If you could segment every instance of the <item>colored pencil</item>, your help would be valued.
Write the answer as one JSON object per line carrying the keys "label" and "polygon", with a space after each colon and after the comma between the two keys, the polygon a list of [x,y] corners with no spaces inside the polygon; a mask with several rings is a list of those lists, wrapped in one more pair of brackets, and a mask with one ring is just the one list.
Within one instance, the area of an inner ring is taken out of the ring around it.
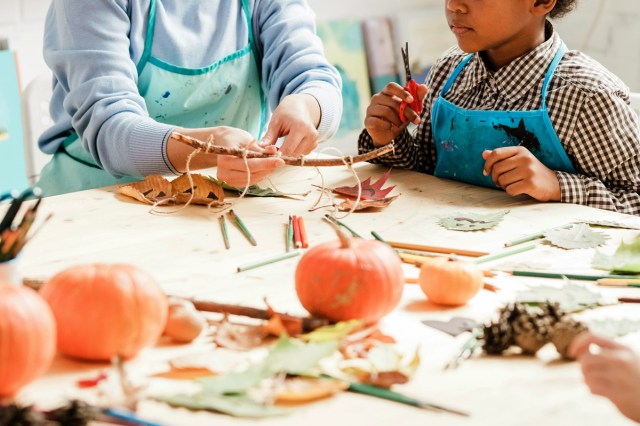
{"label": "colored pencil", "polygon": [[266,258],[250,263],[243,265],[237,267],[237,272],[241,272],[256,268],[274,263],[280,261],[285,260],[297,256],[301,254],[301,250],[294,250],[289,252]]}
{"label": "colored pencil", "polygon": [[[513,271],[507,272],[514,276],[537,277],[537,278],[568,279],[590,281],[596,281],[607,278],[626,279],[638,279],[638,275],[589,275],[568,273],[529,271],[515,270]],[[635,286],[635,284],[631,284],[628,286]]]}
{"label": "colored pencil", "polygon": [[484,256],[490,254],[486,252],[482,252],[460,249],[451,248],[434,246],[422,245],[410,243],[399,242],[391,241],[387,241],[388,244],[395,248],[413,250],[417,251],[437,253],[448,254],[454,254],[462,256],[475,257],[479,257]]}
{"label": "colored pencil", "polygon": [[479,257],[475,259],[475,263],[483,263],[504,258],[513,255],[518,254],[530,250],[534,249],[537,245],[533,244],[532,245],[524,246],[514,249],[486,255]]}
{"label": "colored pencil", "polygon": [[257,242],[251,234],[248,229],[244,223],[240,218],[233,210],[229,210],[229,214],[245,236],[248,240],[253,246],[257,246]]}
{"label": "colored pencil", "polygon": [[298,222],[300,231],[300,235],[302,246],[302,248],[308,248],[308,238],[305,225],[304,226],[304,221],[302,217],[298,216]]}
{"label": "colored pencil", "polygon": [[286,251],[288,252],[292,250],[294,246],[294,236],[293,223],[293,219],[291,215],[289,215],[289,218],[287,228],[287,232],[286,239],[287,237],[286,246]]}
{"label": "colored pencil", "polygon": [[230,249],[230,242],[228,236],[228,232],[226,222],[224,215],[220,215],[219,217],[219,221],[221,229],[223,239],[224,243],[226,249]]}
{"label": "colored pencil", "polygon": [[382,238],[376,231],[371,231],[371,235],[377,240],[386,244],[390,244]]}
{"label": "colored pencil", "polygon": [[[545,231],[541,232],[522,237],[518,239],[508,242],[504,244],[505,247],[509,247],[521,244],[527,242],[542,238],[544,238]],[[561,226],[551,229],[565,229],[574,225],[572,224],[569,224]]]}
{"label": "colored pencil", "polygon": [[640,303],[640,298],[621,297],[619,299],[618,297],[618,302],[623,303]]}
{"label": "colored pencil", "polygon": [[144,420],[138,416],[135,412],[131,411],[114,408],[107,408],[102,410],[102,413],[107,416],[133,424],[141,426],[161,426],[161,424]]}
{"label": "colored pencil", "polygon": [[597,280],[597,284],[601,286],[625,287],[640,287],[640,278],[636,279],[631,279],[609,278],[602,278]]}
{"label": "colored pencil", "polygon": [[301,248],[302,246],[300,230],[299,221],[299,217],[295,215],[292,216],[293,220],[294,240],[294,244],[297,249]]}
{"label": "colored pencil", "polygon": [[326,220],[344,228],[349,231],[352,235],[354,237],[359,238],[363,238],[359,234],[347,225],[344,223],[336,219],[330,215],[329,214],[325,214],[324,216],[325,220]]}

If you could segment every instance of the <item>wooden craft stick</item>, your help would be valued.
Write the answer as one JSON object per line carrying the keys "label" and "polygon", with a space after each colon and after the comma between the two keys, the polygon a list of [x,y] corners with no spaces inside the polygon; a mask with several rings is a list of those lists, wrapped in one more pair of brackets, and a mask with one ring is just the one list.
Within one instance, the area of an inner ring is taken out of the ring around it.
{"label": "wooden craft stick", "polygon": [[423,245],[409,243],[390,241],[386,242],[394,248],[413,250],[417,251],[437,253],[448,254],[454,254],[462,256],[475,257],[479,257],[484,256],[490,253],[475,251],[443,247]]}
{"label": "wooden craft stick", "polygon": [[477,263],[483,263],[499,259],[521,253],[530,250],[534,249],[536,247],[535,243],[527,246],[523,246],[515,249],[503,251],[498,253],[490,254],[476,258],[475,261]]}
{"label": "wooden craft stick", "polygon": [[256,241],[242,220],[237,215],[233,210],[229,210],[229,214],[245,236],[253,246],[257,246],[257,242]]}
{"label": "wooden craft stick", "polygon": [[302,248],[308,248],[308,239],[305,224],[304,226],[304,221],[302,217],[299,216],[297,217],[300,231],[300,236],[301,240]]}
{"label": "wooden craft stick", "polygon": [[293,224],[294,238],[294,242],[295,248],[297,248],[298,249],[302,247],[301,236],[300,231],[299,220],[298,216],[294,215],[293,216]]}
{"label": "wooden craft stick", "polygon": [[[280,156],[277,157],[281,159],[288,165],[316,167],[329,166],[341,166],[363,162],[382,156],[394,150],[394,144],[391,143],[384,146],[360,155],[349,157],[326,159]],[[265,158],[274,157],[274,155],[266,155],[258,152],[242,149],[225,147],[211,144],[177,132],[173,132],[170,137],[193,148],[201,150],[206,153],[213,153],[225,155],[230,155],[242,158]]]}
{"label": "wooden craft stick", "polygon": [[302,325],[303,331],[308,332],[330,324],[329,320],[315,317],[299,317],[284,313],[276,312],[272,312],[265,309],[228,304],[217,303],[212,301],[208,301],[195,299],[189,299],[198,311],[209,312],[243,316],[257,319],[268,320],[274,315],[278,315],[285,321],[301,321]]}
{"label": "wooden craft stick", "polygon": [[241,272],[267,265],[280,261],[288,259],[299,255],[302,253],[298,250],[295,250],[274,256],[243,265],[237,267],[237,272]]}

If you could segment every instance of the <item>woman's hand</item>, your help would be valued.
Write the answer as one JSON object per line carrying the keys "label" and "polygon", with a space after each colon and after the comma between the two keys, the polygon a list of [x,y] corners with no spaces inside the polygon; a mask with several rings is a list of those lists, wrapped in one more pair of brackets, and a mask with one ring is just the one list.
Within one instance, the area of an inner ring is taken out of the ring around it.
{"label": "woman's hand", "polygon": [[[272,146],[265,148],[260,147],[250,133],[240,129],[222,126],[198,129],[176,129],[177,132],[205,141],[211,140],[212,144],[222,146],[242,149],[246,148],[252,151],[275,156],[269,158],[249,159],[245,159],[233,156],[200,153],[195,155],[190,162],[189,169],[194,170],[218,166],[217,177],[233,186],[247,186],[247,181],[251,185],[263,180],[271,173],[285,164],[283,160],[277,157],[277,149]],[[171,138],[167,144],[167,155],[174,168],[180,172],[185,172],[187,159],[195,149]],[[249,175],[247,172],[248,164]]]}
{"label": "woman's hand", "polygon": [[319,134],[317,130],[321,117],[320,107],[314,96],[306,94],[292,94],[284,98],[273,113],[266,132],[260,143],[263,147],[275,144],[280,137],[287,136],[280,150],[283,155],[297,157],[308,154],[317,146]]}
{"label": "woman's hand", "polygon": [[484,151],[482,155],[485,161],[484,172],[485,177],[491,175],[493,181],[497,186],[502,188],[511,196],[526,194],[540,201],[559,201],[561,196],[560,185],[556,173],[548,168],[542,163],[527,149],[521,146],[513,146]]}
{"label": "woman's hand", "polygon": [[[404,116],[408,121],[403,123],[400,117],[400,106],[403,101],[409,103],[413,102],[413,96],[398,84],[393,82],[388,84],[381,92],[373,96],[367,110],[364,125],[375,146],[381,146],[386,145],[399,136],[409,123],[420,124],[420,118],[418,113],[409,107],[404,108]],[[418,87],[418,99],[421,104],[427,92],[427,86],[421,83]]]}
{"label": "woman's hand", "polygon": [[583,333],[574,339],[569,348],[569,355],[578,358],[584,376],[585,382],[593,394],[603,396],[611,400],[624,415],[636,422],[640,422],[640,361],[637,355],[629,348],[610,339],[597,336],[590,333]]}

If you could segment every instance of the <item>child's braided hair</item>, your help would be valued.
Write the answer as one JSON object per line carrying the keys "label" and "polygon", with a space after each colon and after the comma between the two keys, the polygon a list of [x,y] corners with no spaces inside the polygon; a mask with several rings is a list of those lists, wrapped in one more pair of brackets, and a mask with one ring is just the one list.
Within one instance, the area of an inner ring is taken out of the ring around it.
{"label": "child's braided hair", "polygon": [[557,0],[556,4],[553,10],[548,14],[552,18],[559,18],[563,16],[571,11],[576,7],[578,0]]}

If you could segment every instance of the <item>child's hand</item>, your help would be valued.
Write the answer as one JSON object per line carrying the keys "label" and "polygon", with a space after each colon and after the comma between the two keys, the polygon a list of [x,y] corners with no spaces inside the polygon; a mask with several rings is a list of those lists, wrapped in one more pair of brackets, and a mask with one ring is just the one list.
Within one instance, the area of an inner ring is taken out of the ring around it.
{"label": "child's hand", "polygon": [[[640,394],[640,360],[631,349],[612,340],[594,335],[590,333],[583,333],[574,339],[569,348],[569,354],[578,358],[586,383],[593,394],[603,396],[611,400],[623,414],[636,422],[640,422],[640,405],[638,401]],[[592,345],[599,347],[598,351],[590,351]]]}
{"label": "child's hand", "polygon": [[527,149],[521,146],[513,146],[484,151],[482,155],[485,161],[484,172],[485,176],[491,175],[493,182],[498,186],[504,189],[511,196],[526,194],[540,201],[560,201],[560,185],[556,173],[548,168],[542,163]]}
{"label": "child's hand", "polygon": [[[405,118],[409,121],[402,123],[399,114],[402,101],[409,103],[413,101],[413,97],[398,84],[393,82],[388,84],[381,92],[373,96],[367,111],[364,124],[367,131],[371,137],[375,146],[382,146],[388,144],[402,132],[411,121],[416,124],[420,124],[420,117],[414,110],[409,107],[405,108],[404,112]],[[418,100],[422,103],[427,91],[427,86],[421,83],[418,87]]]}
{"label": "child's hand", "polygon": [[[247,159],[245,165],[245,159],[233,156],[223,155],[219,155],[217,161],[217,178],[224,181],[232,186],[244,187],[248,185],[252,185],[257,183],[264,179],[277,169],[285,165],[284,161],[278,157]],[[252,151],[273,155],[277,155],[277,148],[271,145],[264,148],[260,147],[254,140],[247,148]],[[250,172],[251,173],[247,174],[247,164]],[[239,146],[241,149],[245,146]]]}

